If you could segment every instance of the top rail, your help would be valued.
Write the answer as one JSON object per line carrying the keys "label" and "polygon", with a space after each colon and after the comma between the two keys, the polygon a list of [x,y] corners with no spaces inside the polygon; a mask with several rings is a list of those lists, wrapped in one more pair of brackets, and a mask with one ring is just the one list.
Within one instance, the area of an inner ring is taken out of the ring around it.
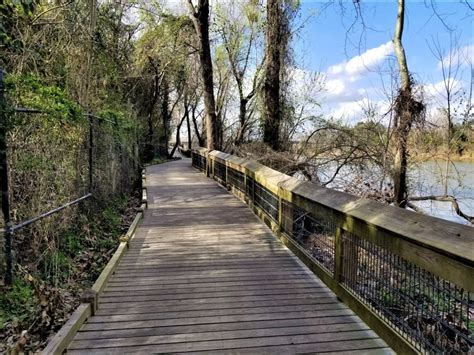
{"label": "top rail", "polygon": [[[347,303],[393,347],[403,352],[435,352],[446,350],[447,342],[452,350],[464,350],[474,345],[472,336],[469,332],[469,324],[473,325],[471,300],[474,292],[474,231],[471,227],[402,209],[326,188],[288,176],[256,162],[216,151],[199,148],[192,151],[193,165],[218,181],[251,206],[254,210],[327,285]],[[429,335],[430,327],[434,327],[435,336]]]}
{"label": "top rail", "polygon": [[92,196],[92,193],[88,193],[88,194],[67,203],[61,206],[47,212],[41,214],[35,217],[30,219],[11,226],[8,228],[10,232],[14,232],[38,221],[59,212],[66,208],[76,204]]}

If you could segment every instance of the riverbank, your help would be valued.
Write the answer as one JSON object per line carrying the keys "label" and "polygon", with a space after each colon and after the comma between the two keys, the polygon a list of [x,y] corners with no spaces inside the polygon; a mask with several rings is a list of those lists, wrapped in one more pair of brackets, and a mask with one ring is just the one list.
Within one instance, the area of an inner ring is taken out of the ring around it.
{"label": "riverbank", "polygon": [[[421,163],[434,160],[439,161],[447,161],[446,153],[425,153],[415,152],[417,153],[412,152],[410,159],[412,163]],[[449,160],[453,162],[461,162],[474,163],[474,152],[469,152],[462,155],[454,154],[450,155]]]}

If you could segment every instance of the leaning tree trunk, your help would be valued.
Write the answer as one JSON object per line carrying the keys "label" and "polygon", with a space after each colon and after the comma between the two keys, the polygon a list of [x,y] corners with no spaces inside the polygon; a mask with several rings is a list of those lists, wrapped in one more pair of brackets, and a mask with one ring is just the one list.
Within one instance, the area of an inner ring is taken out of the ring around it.
{"label": "leaning tree trunk", "polygon": [[192,148],[192,139],[191,130],[189,114],[189,110],[187,108],[186,121],[187,127],[188,145],[188,150],[191,150]]}
{"label": "leaning tree trunk", "polygon": [[199,129],[196,114],[196,106],[193,106],[192,109],[192,118],[194,129],[198,143],[199,147],[203,147],[205,146],[205,142]]}
{"label": "leaning tree trunk", "polygon": [[240,97],[239,106],[239,121],[240,125],[239,128],[235,142],[236,145],[239,145],[243,143],[245,135],[246,129],[247,123],[246,125],[247,113],[247,107],[248,99],[243,97]]}
{"label": "leaning tree trunk", "polygon": [[162,80],[163,86],[162,90],[163,94],[161,109],[162,123],[162,129],[163,129],[161,145],[161,155],[166,156],[164,157],[169,157],[169,152],[168,148],[169,142],[169,136],[168,134],[170,121],[169,108],[169,85],[166,77],[164,75]]}
{"label": "leaning tree trunk", "polygon": [[208,149],[215,149],[219,150],[221,147],[221,143],[219,137],[219,124],[216,113],[216,108],[214,94],[213,71],[209,38],[209,0],[199,0],[196,9],[190,0],[188,0],[188,4],[192,13],[191,19],[192,18],[200,44],[199,55],[201,67],[201,71],[204,87],[204,101],[206,113],[206,124],[207,146]]}
{"label": "leaning tree trunk", "polygon": [[406,57],[402,41],[404,22],[405,0],[398,0],[398,10],[394,40],[394,47],[398,63],[401,82],[401,86],[399,94],[396,100],[396,125],[395,129],[396,151],[394,165],[394,202],[399,206],[403,207],[406,205],[407,189],[407,182],[406,177],[408,152],[407,148],[408,136],[411,126],[411,120],[410,113],[405,104],[406,99],[411,97],[411,88],[409,72],[406,60]]}
{"label": "leaning tree trunk", "polygon": [[265,37],[266,41],[265,49],[266,63],[263,89],[264,109],[263,141],[275,150],[281,149],[280,134],[280,123],[281,119],[280,98],[280,75],[282,56],[281,50],[282,40],[282,11],[281,0],[267,0],[267,20]]}
{"label": "leaning tree trunk", "polygon": [[412,84],[402,41],[405,11],[405,0],[398,0],[398,11],[395,31],[394,36],[394,48],[399,68],[401,86],[395,104],[395,121],[394,134],[396,142],[396,151],[394,165],[394,173],[393,177],[394,183],[394,200],[395,204],[401,207],[406,207],[408,194],[407,182],[408,144],[408,140],[412,125],[421,115],[424,109],[423,104],[415,99],[412,90]]}
{"label": "leaning tree trunk", "polygon": [[181,143],[180,134],[180,130],[183,123],[186,117],[188,116],[187,108],[185,105],[185,113],[181,119],[177,127],[176,132],[176,140],[172,150],[170,154],[170,157],[173,157],[176,150],[179,146]]}

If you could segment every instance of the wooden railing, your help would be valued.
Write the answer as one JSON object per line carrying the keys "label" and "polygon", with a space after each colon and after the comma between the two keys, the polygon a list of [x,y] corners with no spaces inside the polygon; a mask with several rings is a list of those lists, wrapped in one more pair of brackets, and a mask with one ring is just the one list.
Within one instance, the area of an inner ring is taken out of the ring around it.
{"label": "wooden railing", "polygon": [[474,345],[472,336],[474,307],[473,303],[474,281],[474,228],[386,205],[295,179],[255,162],[220,152],[202,149],[192,150],[192,165],[217,181],[246,203],[304,263],[396,351],[403,353],[466,352]]}

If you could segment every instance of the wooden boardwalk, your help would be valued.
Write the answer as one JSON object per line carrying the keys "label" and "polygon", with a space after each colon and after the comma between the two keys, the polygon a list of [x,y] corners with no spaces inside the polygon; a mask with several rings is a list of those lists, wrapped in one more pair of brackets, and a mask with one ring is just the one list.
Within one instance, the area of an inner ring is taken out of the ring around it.
{"label": "wooden boardwalk", "polygon": [[135,237],[100,299],[98,312],[84,324],[68,348],[68,353],[174,353],[193,352],[216,353],[260,353],[343,352],[360,354],[365,353],[392,353],[386,344],[343,304],[338,301],[333,293],[284,247],[244,204],[202,174],[193,169],[188,159],[147,168],[147,180],[149,207]]}

